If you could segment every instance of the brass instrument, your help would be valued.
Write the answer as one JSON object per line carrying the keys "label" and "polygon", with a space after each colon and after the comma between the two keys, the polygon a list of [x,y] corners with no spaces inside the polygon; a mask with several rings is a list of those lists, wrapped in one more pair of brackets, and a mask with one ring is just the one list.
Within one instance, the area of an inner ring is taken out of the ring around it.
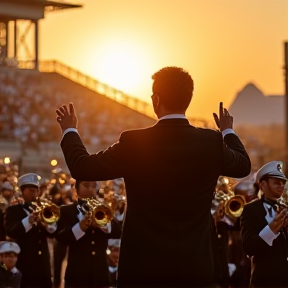
{"label": "brass instrument", "polygon": [[284,191],[280,198],[277,199],[277,203],[275,204],[276,212],[279,213],[283,210],[283,209],[288,208],[288,180],[285,184],[284,189]]}
{"label": "brass instrument", "polygon": [[[277,204],[275,204],[276,212],[278,215],[283,209],[287,209],[288,207],[288,196],[286,186],[285,184],[284,192],[281,197],[277,200]],[[285,229],[286,233],[288,233],[288,226],[287,213],[286,213],[284,222],[283,229]]]}
{"label": "brass instrument", "polygon": [[99,227],[103,227],[107,225],[107,224],[111,222],[114,216],[114,211],[113,207],[111,203],[105,203],[104,201],[100,201],[96,199],[92,198],[81,199],[85,202],[81,205],[81,210],[84,214],[88,213],[88,217],[91,221],[91,225],[94,226]]}
{"label": "brass instrument", "polygon": [[38,213],[38,221],[44,225],[56,223],[60,218],[60,207],[55,204],[41,198],[37,198],[35,202],[32,203],[34,213]]}
{"label": "brass instrument", "polygon": [[244,206],[246,203],[245,199],[243,196],[239,195],[234,195],[229,198],[224,206],[225,214],[227,214],[229,217],[236,218],[240,217],[242,213]]}
{"label": "brass instrument", "polygon": [[225,177],[220,177],[217,184],[217,188],[214,197],[212,210],[214,210],[213,213],[218,219],[224,218],[224,215],[228,216],[232,221],[234,221],[241,216],[244,206],[246,203],[245,197],[241,195],[236,195],[232,190],[232,181]]}
{"label": "brass instrument", "polygon": [[287,193],[283,193],[283,195],[277,200],[277,204],[275,205],[276,207],[276,212],[279,213],[283,210],[283,209],[288,208],[288,195]]}
{"label": "brass instrument", "polygon": [[227,215],[228,217],[233,219],[241,216],[244,206],[246,203],[246,201],[244,197],[240,195],[234,195],[234,193],[228,195],[222,192],[217,191],[215,194],[215,200],[219,203],[216,209],[217,210],[216,212],[220,219],[221,218],[225,216],[223,215]]}

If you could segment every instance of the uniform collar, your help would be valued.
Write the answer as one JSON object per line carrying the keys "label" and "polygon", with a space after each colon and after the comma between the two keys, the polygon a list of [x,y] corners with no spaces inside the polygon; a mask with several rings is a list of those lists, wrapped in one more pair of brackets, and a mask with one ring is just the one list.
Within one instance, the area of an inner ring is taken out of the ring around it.
{"label": "uniform collar", "polygon": [[157,120],[159,121],[167,119],[187,119],[185,115],[183,114],[170,114],[163,116]]}

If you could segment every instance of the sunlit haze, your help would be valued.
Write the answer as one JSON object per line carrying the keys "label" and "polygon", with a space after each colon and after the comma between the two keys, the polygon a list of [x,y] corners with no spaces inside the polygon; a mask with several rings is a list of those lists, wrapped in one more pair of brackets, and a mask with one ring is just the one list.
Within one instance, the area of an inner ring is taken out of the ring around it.
{"label": "sunlit haze", "polygon": [[218,102],[223,101],[225,106],[229,106],[238,92],[248,83],[252,82],[265,94],[284,94],[284,79],[283,75],[284,55],[284,41],[288,40],[288,0],[283,0],[89,0],[78,0],[71,3],[83,4],[83,8],[53,12],[46,15],[40,26],[40,59],[56,59],[132,96],[150,102],[152,80],[151,75],[164,66],[179,66],[189,71],[195,82],[195,90],[188,116],[212,119],[212,113],[218,110]]}

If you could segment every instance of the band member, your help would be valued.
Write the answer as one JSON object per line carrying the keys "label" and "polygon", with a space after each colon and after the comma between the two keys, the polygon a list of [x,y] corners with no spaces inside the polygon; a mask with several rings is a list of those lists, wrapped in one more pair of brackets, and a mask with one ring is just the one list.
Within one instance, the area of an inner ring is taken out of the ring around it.
{"label": "band member", "polygon": [[251,257],[251,266],[252,271],[250,281],[253,287],[288,287],[288,260],[287,239],[286,232],[284,228],[285,222],[287,215],[287,208],[278,213],[273,209],[280,206],[277,202],[284,192],[284,186],[287,180],[286,176],[282,173],[282,162],[278,161],[273,161],[268,163],[258,170],[256,174],[256,182],[259,186],[259,188],[263,194],[261,199],[255,200],[245,205],[240,220],[242,238],[244,251]]}
{"label": "band member", "polygon": [[12,205],[6,209],[5,226],[7,236],[13,239],[17,242],[21,249],[18,259],[18,267],[22,274],[21,288],[31,287],[52,288],[50,258],[48,247],[47,237],[52,237],[57,228],[57,223],[45,225],[42,220],[40,224],[39,213],[35,211],[34,203],[39,195],[39,181],[41,177],[39,175],[32,173],[28,173],[18,178],[18,185],[21,190],[25,203],[23,204]]}
{"label": "band member", "polygon": [[65,288],[79,287],[84,288],[109,287],[110,283],[108,266],[106,250],[108,245],[108,238],[120,238],[121,234],[121,228],[119,224],[113,221],[102,227],[96,225],[94,216],[87,207],[87,198],[92,199],[96,199],[96,193],[97,185],[96,181],[80,181],[76,180],[75,186],[78,197],[77,203],[61,206],[61,214],[56,235],[56,239],[60,242],[68,246],[68,260],[65,275]]}
{"label": "band member", "polygon": [[1,254],[2,263],[0,266],[0,288],[20,288],[22,273],[16,267],[17,263],[18,255],[20,252],[20,248],[18,244],[13,242],[7,241],[3,241],[1,242],[0,243],[0,256]]}

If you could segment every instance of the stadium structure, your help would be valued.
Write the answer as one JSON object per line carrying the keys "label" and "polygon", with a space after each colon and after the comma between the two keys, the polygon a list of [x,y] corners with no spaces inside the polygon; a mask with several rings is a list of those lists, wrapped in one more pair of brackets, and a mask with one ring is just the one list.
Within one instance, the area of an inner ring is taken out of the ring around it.
{"label": "stadium structure", "polygon": [[[83,141],[87,145],[89,152],[96,152],[118,140],[119,134],[124,130],[144,127],[155,123],[155,117],[151,105],[114,88],[80,72],[57,60],[39,60],[39,21],[45,18],[46,13],[51,13],[58,10],[81,9],[82,5],[69,3],[64,1],[26,0],[1,0],[0,5],[0,132],[0,166],[6,165],[4,159],[10,158],[12,163],[17,163],[20,169],[19,174],[34,172],[47,177],[54,167],[50,165],[51,160],[57,160],[57,165],[63,169],[67,169],[59,144],[59,128],[55,119],[55,112],[53,108],[70,101],[82,108],[79,118],[79,128]],[[189,119],[190,123],[199,127],[209,127],[212,123],[199,119]]]}

